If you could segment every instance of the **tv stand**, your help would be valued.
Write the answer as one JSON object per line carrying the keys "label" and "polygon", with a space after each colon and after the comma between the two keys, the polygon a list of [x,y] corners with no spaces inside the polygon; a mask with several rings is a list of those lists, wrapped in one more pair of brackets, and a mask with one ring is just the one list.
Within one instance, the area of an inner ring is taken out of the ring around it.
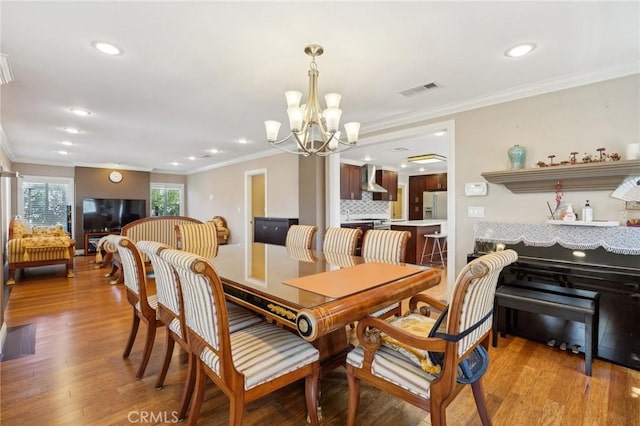
{"label": "tv stand", "polygon": [[96,254],[96,248],[98,243],[101,238],[107,235],[119,235],[121,231],[103,231],[99,232],[84,232],[84,255]]}

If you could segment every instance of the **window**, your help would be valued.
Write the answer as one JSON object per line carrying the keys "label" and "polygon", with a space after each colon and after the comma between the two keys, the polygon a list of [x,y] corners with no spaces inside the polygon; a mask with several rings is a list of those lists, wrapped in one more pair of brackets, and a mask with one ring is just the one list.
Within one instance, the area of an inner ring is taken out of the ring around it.
{"label": "window", "polygon": [[151,185],[151,216],[174,216],[183,215],[183,194],[184,186],[181,184],[164,184],[159,183]]}
{"label": "window", "polygon": [[58,224],[62,224],[64,229],[69,232],[72,232],[73,179],[65,178],[39,177],[35,176],[25,176],[23,179],[19,180],[18,213],[32,225],[37,226],[50,226]]}

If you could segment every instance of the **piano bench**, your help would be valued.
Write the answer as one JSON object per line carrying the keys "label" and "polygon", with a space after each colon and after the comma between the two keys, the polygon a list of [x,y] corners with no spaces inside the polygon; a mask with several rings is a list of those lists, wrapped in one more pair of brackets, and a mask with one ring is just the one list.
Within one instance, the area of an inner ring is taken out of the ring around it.
{"label": "piano bench", "polygon": [[[585,324],[585,374],[591,377],[591,370],[594,347],[597,351],[598,316],[599,294],[595,292],[567,288],[537,283],[529,283],[529,287],[514,285],[503,285],[496,290],[495,299],[495,306],[493,318],[493,329],[492,346],[497,347],[497,337],[500,312],[500,308],[507,308],[506,321],[508,325],[511,309],[552,316],[567,320],[581,322]],[[549,290],[545,287],[554,287]]]}

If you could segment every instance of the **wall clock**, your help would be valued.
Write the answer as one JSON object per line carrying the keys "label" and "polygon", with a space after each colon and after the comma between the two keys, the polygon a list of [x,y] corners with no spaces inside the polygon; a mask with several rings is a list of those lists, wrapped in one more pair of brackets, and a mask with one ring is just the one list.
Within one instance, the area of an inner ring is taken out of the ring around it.
{"label": "wall clock", "polygon": [[123,177],[121,173],[117,171],[112,171],[109,175],[109,180],[114,183],[118,183],[122,181]]}

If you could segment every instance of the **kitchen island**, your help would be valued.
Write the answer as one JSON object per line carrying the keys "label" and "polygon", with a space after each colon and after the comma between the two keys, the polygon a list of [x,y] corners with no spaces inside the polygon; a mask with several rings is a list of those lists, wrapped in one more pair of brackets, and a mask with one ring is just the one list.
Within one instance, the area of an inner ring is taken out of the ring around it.
{"label": "kitchen island", "polygon": [[[419,264],[420,262],[425,240],[425,234],[446,233],[447,229],[447,220],[439,219],[427,219],[427,220],[393,221],[391,223],[391,230],[408,231],[411,235],[408,241],[405,261],[408,263]],[[431,241],[426,249],[430,255],[433,243]],[[439,255],[434,261],[440,261]]]}

